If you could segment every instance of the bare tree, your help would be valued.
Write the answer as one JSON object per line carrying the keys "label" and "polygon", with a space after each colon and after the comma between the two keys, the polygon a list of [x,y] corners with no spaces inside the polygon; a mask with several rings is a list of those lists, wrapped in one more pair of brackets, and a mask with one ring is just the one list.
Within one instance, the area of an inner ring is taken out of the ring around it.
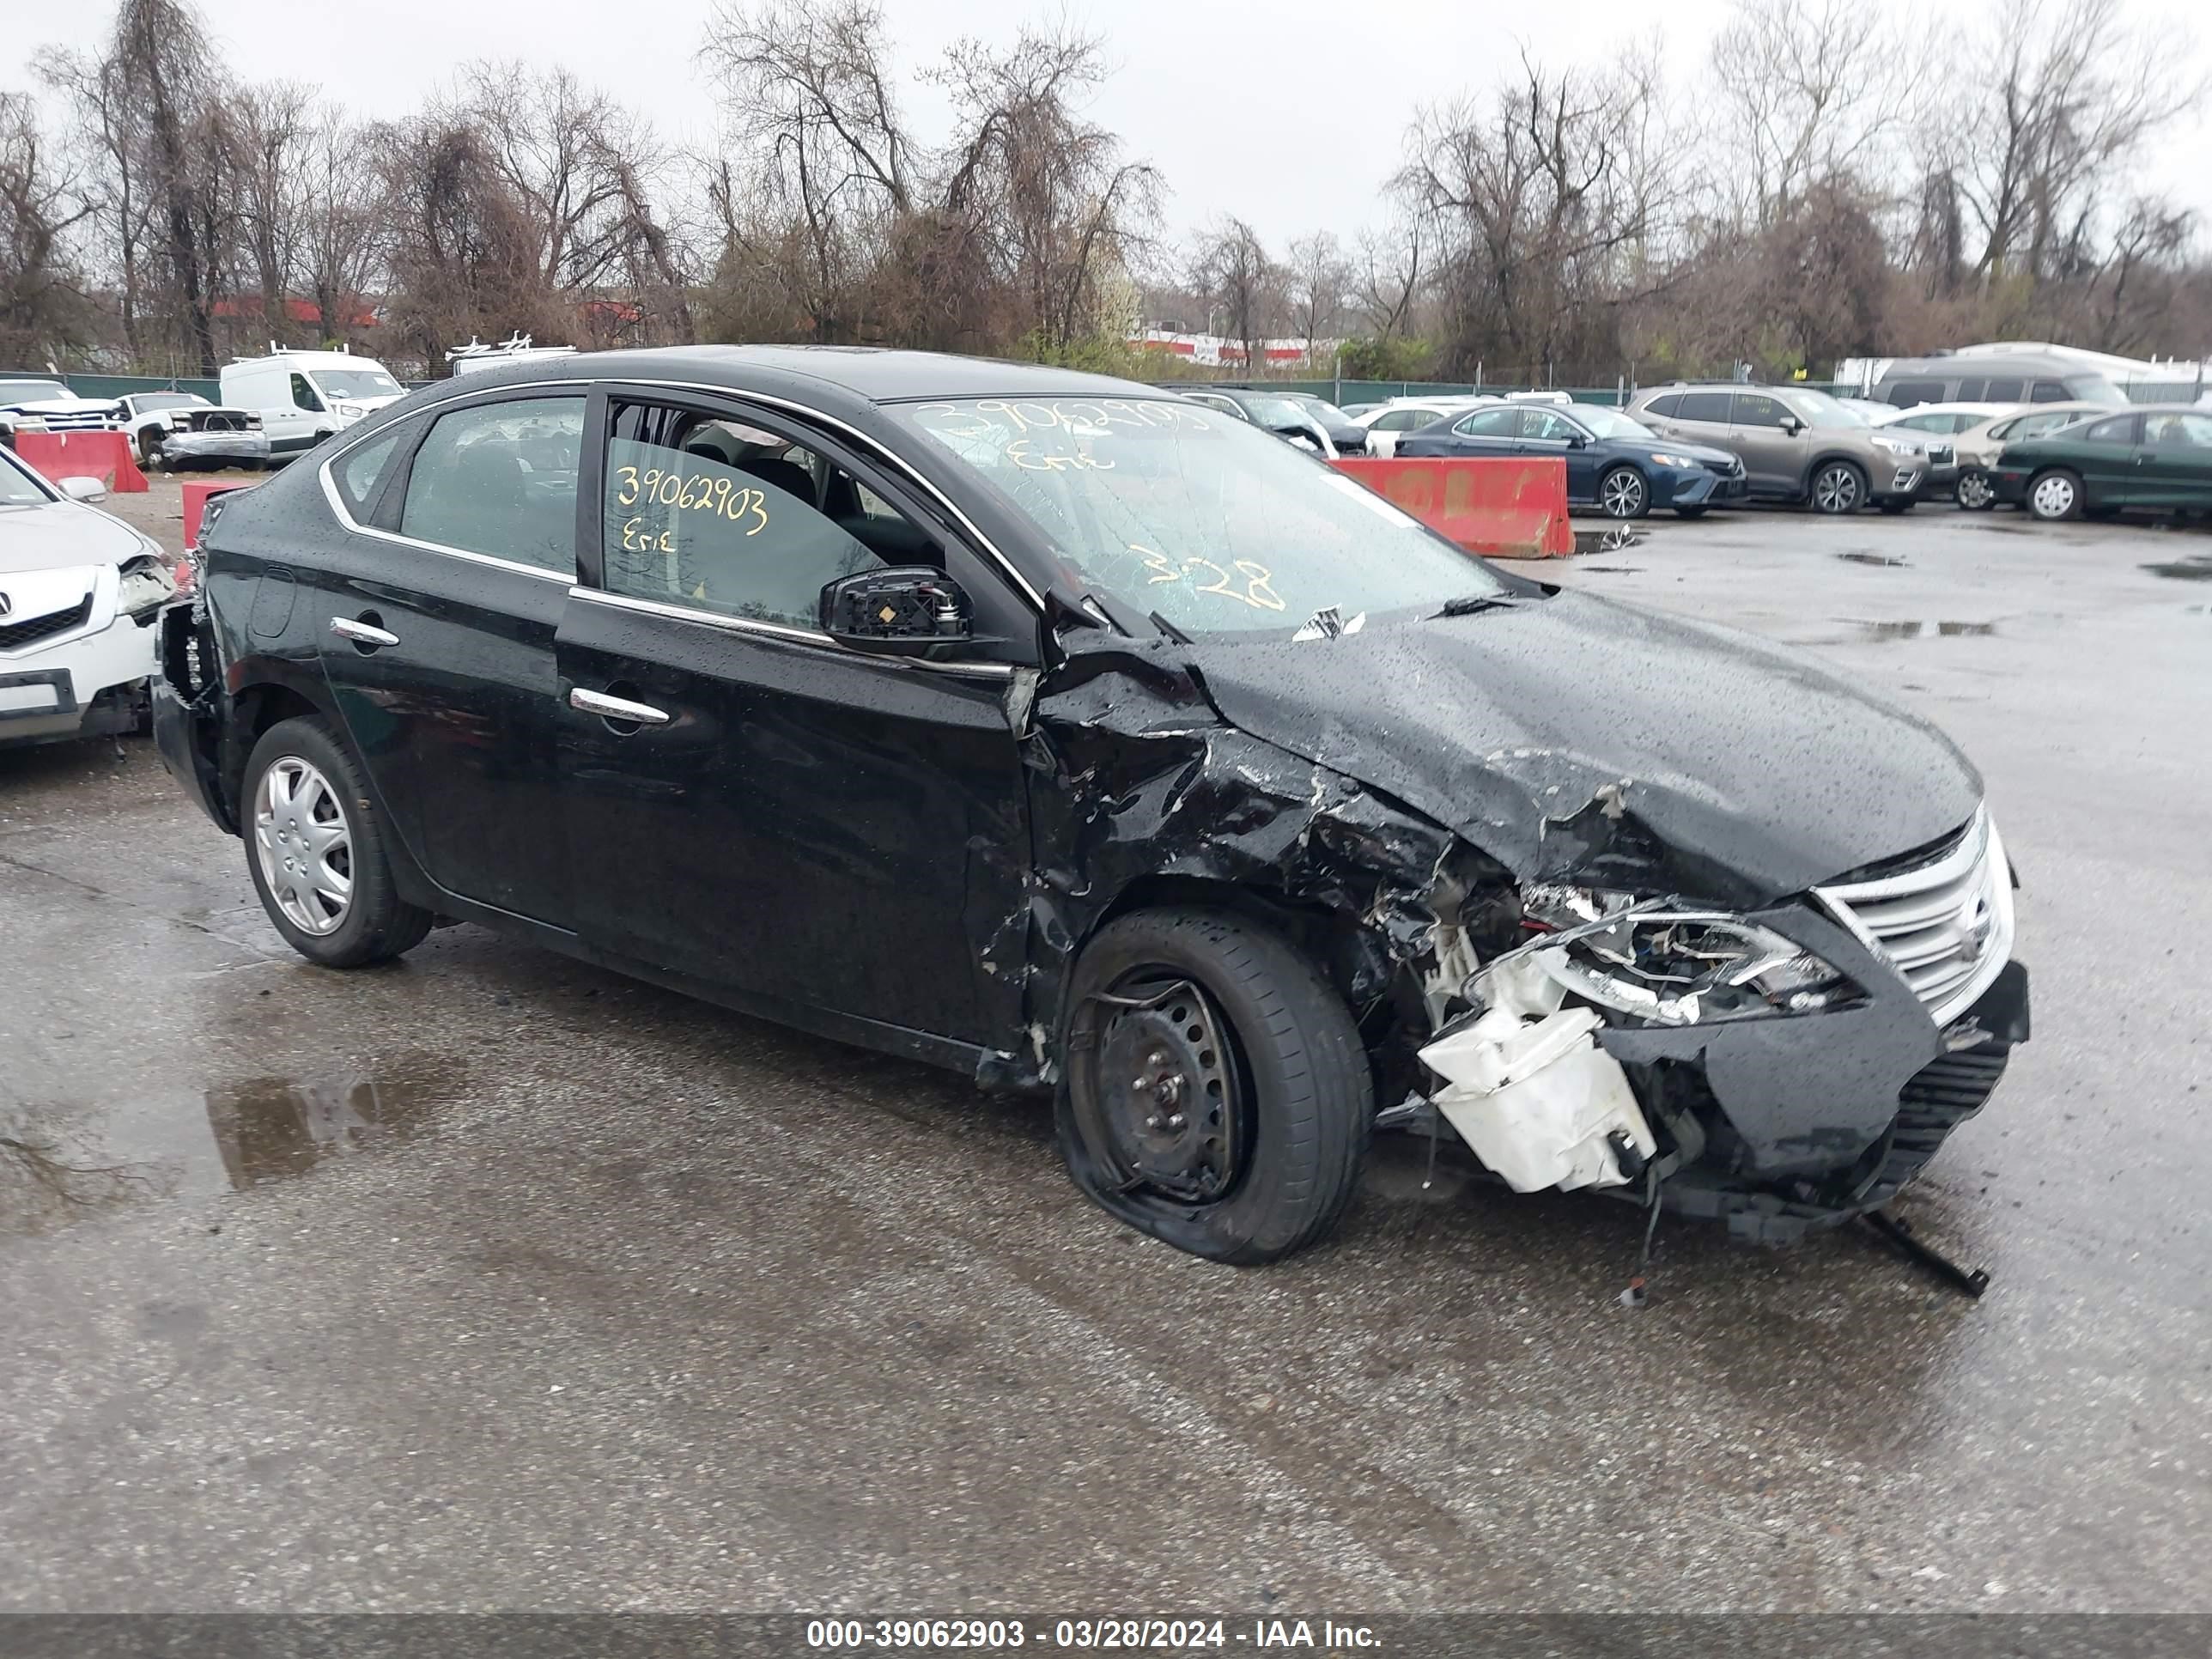
{"label": "bare tree", "polygon": [[1925,110],[1942,59],[1934,51],[1899,52],[1890,31],[1869,23],[1865,0],[1735,0],[1735,14],[1716,40],[1712,58],[1729,117],[1723,127],[1729,175],[1742,180],[1751,192],[1739,216],[1763,227],[1788,214],[1796,201],[1820,180],[1842,176],[1869,179],[1886,173],[1887,159]]}
{"label": "bare tree", "polygon": [[158,227],[153,240],[161,265],[170,306],[202,375],[216,374],[211,288],[218,252],[209,245],[210,165],[214,156],[209,114],[221,100],[222,80],[198,15],[180,0],[120,0],[108,54],[113,94],[125,121],[137,125],[131,142]]}
{"label": "bare tree", "polygon": [[1257,374],[1264,367],[1267,323],[1283,303],[1283,275],[1249,224],[1232,216],[1219,219],[1200,240],[1191,261],[1191,283],[1222,310],[1226,335],[1242,344],[1247,371]]}
{"label": "bare tree", "polygon": [[1340,332],[1353,282],[1352,265],[1335,234],[1322,230],[1293,240],[1289,246],[1288,291],[1294,332],[1305,341],[1308,362],[1313,362],[1317,341]]}
{"label": "bare tree", "polygon": [[90,217],[94,209],[73,179],[58,173],[43,142],[43,123],[33,100],[21,94],[0,93],[0,361],[35,365],[88,337],[91,311],[68,255],[65,239],[73,228]]}
{"label": "bare tree", "polygon": [[236,188],[240,252],[260,296],[262,317],[271,339],[286,342],[294,336],[287,303],[305,269],[317,178],[312,161],[318,125],[313,90],[293,82],[240,88],[227,99],[217,132],[228,152],[228,173]]}

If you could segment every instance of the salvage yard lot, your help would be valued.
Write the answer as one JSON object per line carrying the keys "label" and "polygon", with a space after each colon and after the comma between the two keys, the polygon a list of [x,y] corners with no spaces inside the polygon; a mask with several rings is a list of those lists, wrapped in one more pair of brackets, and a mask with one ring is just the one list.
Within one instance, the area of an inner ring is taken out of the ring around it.
{"label": "salvage yard lot", "polygon": [[[953,1608],[2125,1608],[2212,1610],[2212,1328],[2203,942],[2212,935],[2206,732],[2212,730],[2212,536],[2141,526],[2047,527],[1929,506],[1901,521],[1755,513],[1652,527],[1638,545],[1520,570],[1800,643],[1947,728],[1981,767],[2021,882],[2020,953],[2036,974],[2036,1041],[1899,1207],[1925,1235],[1995,1276],[1981,1304],[1953,1295],[1856,1230],[1771,1254],[1669,1220],[1649,1307],[1620,1306],[1642,1227],[1628,1206],[1479,1187],[1448,1164],[1425,1189],[1421,1142],[1381,1142],[1359,1203],[1333,1243],[1268,1270],[1214,1267],[1139,1237],[1082,1202],[1060,1168],[1045,1113],[915,1066],[794,1035],[463,927],[444,930],[392,969],[334,976],[299,962],[261,919],[240,854],[172,788],[144,743],[0,755],[0,1135],[52,1146],[58,1166],[0,1168],[0,1274],[14,1290],[0,1374],[16,1431],[0,1497],[1,1606],[46,1608],[791,1607]],[[118,507],[173,543],[173,479]]]}

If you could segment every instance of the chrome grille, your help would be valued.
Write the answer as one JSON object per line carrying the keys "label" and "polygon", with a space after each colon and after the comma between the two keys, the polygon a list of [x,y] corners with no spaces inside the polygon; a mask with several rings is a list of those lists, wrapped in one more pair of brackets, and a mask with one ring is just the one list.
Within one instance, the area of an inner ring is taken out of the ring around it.
{"label": "chrome grille", "polygon": [[1942,1026],[1965,1012],[1990,984],[2009,958],[2014,933],[2009,868],[1997,833],[1984,808],[1960,836],[1929,860],[1911,868],[1869,879],[1819,887],[1814,892],[1840,922],[1895,968]]}

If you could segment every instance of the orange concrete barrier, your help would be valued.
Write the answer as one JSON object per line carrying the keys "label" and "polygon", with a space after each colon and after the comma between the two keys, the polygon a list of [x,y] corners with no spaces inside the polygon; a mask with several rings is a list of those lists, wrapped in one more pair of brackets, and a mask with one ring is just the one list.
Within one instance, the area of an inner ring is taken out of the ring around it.
{"label": "orange concrete barrier", "polygon": [[198,532],[205,514],[206,504],[212,495],[252,486],[241,483],[188,481],[182,485],[184,544],[187,551],[196,550],[198,544]]}
{"label": "orange concrete barrier", "polygon": [[1567,505],[1565,463],[1559,458],[1498,457],[1475,459],[1339,459],[1334,466],[1462,547],[1476,553],[1523,557],[1571,556],[1575,544]]}
{"label": "orange concrete barrier", "polygon": [[149,489],[148,481],[135,462],[129,434],[117,431],[18,432],[14,441],[17,456],[52,482],[79,476],[99,477],[112,493],[143,493]]}

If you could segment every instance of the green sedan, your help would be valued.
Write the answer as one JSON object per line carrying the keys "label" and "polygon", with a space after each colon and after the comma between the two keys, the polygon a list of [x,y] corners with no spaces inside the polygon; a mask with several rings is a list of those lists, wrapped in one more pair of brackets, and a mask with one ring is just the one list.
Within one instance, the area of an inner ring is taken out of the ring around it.
{"label": "green sedan", "polygon": [[2033,516],[2047,521],[2110,515],[2124,509],[2185,512],[2212,510],[2212,406],[2149,405],[2077,422],[2029,441],[2006,445],[1990,476],[1998,502],[2024,506]]}

